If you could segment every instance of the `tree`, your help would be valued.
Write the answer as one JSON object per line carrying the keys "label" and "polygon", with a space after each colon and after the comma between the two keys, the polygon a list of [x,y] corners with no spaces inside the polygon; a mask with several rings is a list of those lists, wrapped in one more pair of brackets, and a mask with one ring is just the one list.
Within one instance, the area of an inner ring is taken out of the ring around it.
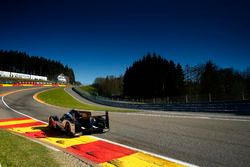
{"label": "tree", "polygon": [[179,64],[177,64],[176,74],[177,76],[176,75],[177,79],[177,95],[180,95],[185,93],[184,90],[185,92],[184,87],[184,83],[185,85],[184,80],[184,73],[181,65]]}
{"label": "tree", "polygon": [[118,77],[112,76],[106,76],[106,78],[102,78],[100,77],[96,78],[92,86],[96,89],[99,95],[108,97],[121,96],[123,91],[122,92],[123,86],[123,81],[122,76]]}
{"label": "tree", "polygon": [[244,85],[245,88],[245,92],[244,90],[245,97],[246,99],[250,99],[250,67],[249,67],[244,71],[243,75],[244,81],[245,85],[244,83],[245,87]]}
{"label": "tree", "polygon": [[70,81],[70,83],[74,83],[75,82],[75,78],[73,69],[69,68],[67,65],[65,66],[61,63],[57,61],[47,59],[42,57],[34,56],[30,56],[27,54],[23,52],[13,51],[8,51],[0,50],[0,70],[6,71],[23,73],[36,75],[47,76],[49,80],[55,80],[56,82],[56,78],[59,74],[63,73],[69,77]]}
{"label": "tree", "polygon": [[155,53],[152,55],[149,53],[141,59],[134,62],[132,66],[128,67],[124,75],[124,80],[123,78],[124,86],[124,95],[129,97],[138,98],[152,98],[159,97],[174,96],[182,93],[181,90],[181,85],[184,85],[184,76],[182,68],[179,63],[178,68],[173,61],[169,61],[163,58],[159,54],[158,57]]}
{"label": "tree", "polygon": [[219,90],[219,86],[218,88],[219,83],[219,79],[217,67],[212,61],[208,61],[205,66],[204,72],[202,74],[200,80],[201,94],[218,94]]}

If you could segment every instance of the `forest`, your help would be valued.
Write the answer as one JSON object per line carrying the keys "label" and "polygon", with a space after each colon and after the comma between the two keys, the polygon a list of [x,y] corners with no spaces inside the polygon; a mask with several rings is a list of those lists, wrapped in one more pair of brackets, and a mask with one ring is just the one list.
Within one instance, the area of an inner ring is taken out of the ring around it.
{"label": "forest", "polygon": [[123,88],[123,92],[124,96],[127,96],[137,98],[150,98],[159,97],[176,96],[181,94],[184,84],[184,76],[182,68],[180,64],[175,64],[172,60],[168,61],[159,56],[153,55],[153,57],[149,54],[142,59],[137,61],[130,67],[126,71],[124,75],[123,82],[124,83]]}
{"label": "forest", "polygon": [[49,81],[57,81],[57,76],[62,73],[67,76],[69,77],[69,81],[70,83],[74,83],[75,81],[75,77],[73,69],[68,67],[67,65],[64,65],[58,61],[50,60],[43,57],[34,56],[30,56],[26,53],[24,52],[14,51],[10,51],[0,50],[0,70],[2,71],[6,71],[22,73],[34,75],[47,76]]}
{"label": "forest", "polygon": [[118,96],[123,98],[144,99],[160,98],[162,99],[171,98],[178,101],[178,98],[185,102],[215,101],[232,100],[243,100],[250,99],[250,68],[247,68],[243,71],[238,71],[232,68],[220,68],[213,62],[209,60],[203,64],[200,64],[193,67],[187,65],[183,68],[180,64],[176,64],[171,60],[167,60],[161,56],[154,53],[152,54],[148,53],[147,55],[136,61],[130,66],[126,70],[124,74],[118,77],[108,76],[105,78],[97,77],[92,86],[96,88],[97,92],[100,96],[108,96],[106,97]]}

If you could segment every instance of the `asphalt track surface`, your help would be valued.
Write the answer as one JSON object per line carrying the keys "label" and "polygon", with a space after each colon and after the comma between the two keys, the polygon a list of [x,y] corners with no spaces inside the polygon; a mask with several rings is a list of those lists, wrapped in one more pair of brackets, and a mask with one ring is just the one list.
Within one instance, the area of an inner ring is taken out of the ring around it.
{"label": "asphalt track surface", "polygon": [[[96,136],[133,147],[141,149],[161,155],[173,158],[197,165],[202,166],[249,166],[250,162],[250,118],[247,116],[240,116],[202,113],[196,114],[197,113],[159,112],[154,112],[144,111],[136,113],[110,113],[110,121],[111,131],[105,134],[98,134]],[[12,108],[26,114],[46,122],[48,115],[55,114],[59,116],[68,111],[68,109],[57,108],[38,103],[33,98],[34,93],[35,93],[48,88],[40,88],[7,95],[3,100]],[[4,106],[1,100],[0,105],[0,118],[6,118],[21,117]],[[0,88],[0,92],[4,94],[5,88]]]}

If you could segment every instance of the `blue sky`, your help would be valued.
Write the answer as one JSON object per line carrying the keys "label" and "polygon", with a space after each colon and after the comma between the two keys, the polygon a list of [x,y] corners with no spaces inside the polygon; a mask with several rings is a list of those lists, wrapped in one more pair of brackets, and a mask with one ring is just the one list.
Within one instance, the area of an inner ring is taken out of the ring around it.
{"label": "blue sky", "polygon": [[70,1],[62,0],[21,0],[0,1],[0,49],[24,51],[31,55],[40,56],[61,61],[74,69],[76,79],[86,84],[92,83],[96,77],[111,75],[118,75],[123,74],[128,66],[149,52],[155,52],[168,59],[174,60],[177,63],[181,63],[183,67],[187,64],[194,65],[205,62],[210,59],[214,61],[219,67],[232,67],[239,70],[243,70],[250,65],[250,2],[246,0],[177,0],[173,1],[161,0],[154,0],[150,1],[142,0],[129,0],[123,1],[107,0],[103,1],[91,0],[74,0]]}

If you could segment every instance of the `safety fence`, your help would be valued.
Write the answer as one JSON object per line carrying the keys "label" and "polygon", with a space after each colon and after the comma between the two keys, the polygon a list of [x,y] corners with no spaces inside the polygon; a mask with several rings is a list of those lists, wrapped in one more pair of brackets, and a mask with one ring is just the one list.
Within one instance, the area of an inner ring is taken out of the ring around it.
{"label": "safety fence", "polygon": [[246,114],[250,114],[250,100],[228,101],[211,102],[201,103],[178,103],[166,104],[168,103],[162,104],[152,104],[144,103],[122,102],[107,100],[101,99],[95,96],[91,96],[86,92],[82,91],[79,87],[73,87],[72,89],[81,96],[93,102],[100,104],[109,106],[125,108],[134,109],[150,110],[171,111],[180,111],[201,112],[220,112],[227,113]]}
{"label": "safety fence", "polygon": [[25,87],[29,87],[30,85],[30,87],[34,86],[41,87],[65,87],[68,85],[64,84],[51,84],[47,83],[49,84],[39,83],[35,83],[35,82],[33,83],[22,83],[6,84],[0,84],[0,87],[23,87],[21,86]]}

